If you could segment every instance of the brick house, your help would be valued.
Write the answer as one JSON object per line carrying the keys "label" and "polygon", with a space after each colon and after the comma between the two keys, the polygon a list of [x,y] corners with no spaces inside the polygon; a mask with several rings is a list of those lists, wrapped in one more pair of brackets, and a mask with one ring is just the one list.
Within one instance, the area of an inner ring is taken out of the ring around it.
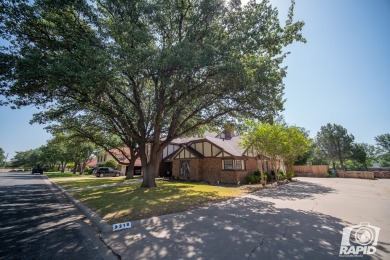
{"label": "brick house", "polygon": [[[163,158],[161,170],[169,172],[170,170],[173,178],[178,179],[198,181],[205,181],[214,184],[218,182],[223,183],[246,183],[245,177],[258,170],[258,163],[255,157],[253,150],[249,149],[247,150],[241,147],[242,137],[234,135],[234,132],[225,130],[221,134],[211,133],[206,133],[202,138],[196,138],[176,139],[172,142],[179,146],[179,149]],[[270,167],[270,163],[266,162],[262,167],[266,172]]]}
{"label": "brick house", "polygon": [[[240,144],[243,139],[239,136],[235,136],[233,131],[224,130],[221,134],[213,133],[206,133],[201,137],[178,138],[171,141],[169,145],[163,150],[159,172],[155,177],[171,177],[175,179],[198,181],[205,181],[214,184],[218,182],[223,183],[230,183],[234,184],[246,182],[245,177],[252,174],[259,169],[256,155],[252,149],[244,149]],[[102,163],[113,157],[110,154],[106,153],[98,157],[98,163]],[[137,174],[141,174],[142,170],[140,159],[137,159],[136,164]],[[270,162],[266,161],[262,166],[264,171],[268,171],[271,167]],[[120,169],[124,174],[126,171],[126,166],[121,164]],[[146,151],[148,156],[150,153],[150,144],[147,144]],[[124,165],[128,161],[122,157]],[[122,155],[117,151],[118,156]]]}

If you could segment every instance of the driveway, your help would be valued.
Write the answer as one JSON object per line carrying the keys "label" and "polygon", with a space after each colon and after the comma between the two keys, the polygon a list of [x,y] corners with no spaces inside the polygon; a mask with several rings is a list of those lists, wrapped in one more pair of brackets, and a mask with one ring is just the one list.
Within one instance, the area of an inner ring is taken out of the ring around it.
{"label": "driveway", "polygon": [[187,212],[144,220],[140,224],[130,229],[103,235],[104,240],[124,259],[266,259],[338,259],[343,228],[366,222],[380,228],[379,239],[376,254],[369,256],[365,255],[364,259],[390,259],[390,179],[371,180],[329,178],[296,178],[297,181],[277,188],[256,192],[237,199]]}

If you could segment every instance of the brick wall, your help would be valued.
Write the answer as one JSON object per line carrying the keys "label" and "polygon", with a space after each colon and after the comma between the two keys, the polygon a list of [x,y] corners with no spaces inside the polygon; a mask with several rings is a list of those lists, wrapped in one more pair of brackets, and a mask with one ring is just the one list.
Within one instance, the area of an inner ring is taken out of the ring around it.
{"label": "brick wall", "polygon": [[[222,170],[222,158],[205,158],[203,159],[190,159],[190,180],[199,181],[205,181],[214,184],[218,182],[225,183],[236,184],[239,180],[241,184],[246,182],[246,176],[251,174],[258,169],[256,159],[250,158],[245,161],[245,171],[227,170]],[[180,161],[179,159],[173,160],[172,169],[173,176],[177,179],[187,179],[180,176]]]}
{"label": "brick wall", "polygon": [[374,172],[374,177],[377,178],[390,178],[390,171],[374,171],[373,174]]}
{"label": "brick wall", "polygon": [[200,169],[203,174],[203,181],[206,181],[214,185],[217,181],[221,181],[222,163],[222,158],[204,158],[206,159],[202,159],[202,161],[200,165]]}
{"label": "brick wall", "polygon": [[337,172],[337,176],[341,178],[352,178],[369,179],[374,179],[374,174],[373,172],[369,172],[365,171],[366,172],[347,171],[338,170]]}

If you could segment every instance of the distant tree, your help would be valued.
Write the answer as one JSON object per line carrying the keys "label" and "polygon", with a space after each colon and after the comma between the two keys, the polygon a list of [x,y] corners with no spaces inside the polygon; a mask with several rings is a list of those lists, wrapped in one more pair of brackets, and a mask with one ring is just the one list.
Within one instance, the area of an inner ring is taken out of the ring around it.
{"label": "distant tree", "polygon": [[375,137],[377,144],[380,148],[380,151],[383,153],[390,153],[390,134],[383,134]]}
{"label": "distant tree", "polygon": [[[53,134],[67,132],[72,132],[74,137],[81,138],[93,143],[108,153],[119,163],[123,163],[113,151],[120,153],[120,157],[127,159],[126,168],[127,168],[126,179],[131,179],[133,177],[135,161],[139,158],[139,154],[140,150],[136,141],[129,136],[124,129],[106,119],[106,118],[90,112],[81,114],[63,113],[60,115],[54,115],[58,124],[53,124],[45,128]],[[49,118],[54,118],[50,112],[43,114],[38,114],[34,116],[33,122],[37,122],[42,123],[47,122]]]}
{"label": "distant tree", "polygon": [[64,172],[66,167],[67,163],[71,161],[73,157],[73,153],[72,151],[67,145],[65,136],[61,133],[54,133],[53,138],[49,140],[48,141],[46,145],[45,152],[46,153],[48,158],[50,158],[53,162],[57,163],[59,171]]}
{"label": "distant tree", "polygon": [[310,140],[311,144],[307,152],[304,154],[298,157],[294,164],[297,165],[329,165],[329,162],[322,153],[319,149],[316,143],[312,140]]}
{"label": "distant tree", "polygon": [[351,151],[354,138],[353,134],[348,134],[347,129],[346,129],[340,125],[328,123],[326,126],[322,126],[320,130],[317,134],[315,142],[318,146],[320,150],[324,155],[327,158],[333,163],[333,167],[335,168],[335,162],[339,161],[342,168],[344,167],[344,161],[351,156],[352,151]]}
{"label": "distant tree", "polygon": [[367,169],[368,157],[367,153],[364,146],[361,144],[354,143],[352,146],[351,151],[351,159],[356,161],[359,164]]}
{"label": "distant tree", "polygon": [[3,166],[5,159],[5,153],[3,149],[1,147],[0,150],[0,166]]}
{"label": "distant tree", "polygon": [[39,147],[41,148],[32,149],[25,151],[17,151],[15,155],[11,160],[13,168],[14,167],[33,167],[38,165],[43,166],[42,152],[43,147]]}
{"label": "distant tree", "polygon": [[378,157],[379,161],[381,167],[390,167],[390,153],[385,153],[387,154],[383,154]]}
{"label": "distant tree", "polygon": [[379,152],[378,158],[381,166],[384,167],[390,167],[390,134],[383,134],[375,137],[376,143],[378,147],[378,154]]}
{"label": "distant tree", "polygon": [[362,146],[367,155],[366,163],[368,167],[372,166],[375,161],[377,161],[378,157],[378,149],[373,145],[365,143],[361,143],[360,145]]}

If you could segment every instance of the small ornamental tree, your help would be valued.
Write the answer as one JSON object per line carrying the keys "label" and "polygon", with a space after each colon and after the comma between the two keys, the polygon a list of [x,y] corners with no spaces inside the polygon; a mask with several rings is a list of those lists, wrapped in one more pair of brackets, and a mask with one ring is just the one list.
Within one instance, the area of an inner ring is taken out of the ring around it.
{"label": "small ornamental tree", "polygon": [[309,150],[311,143],[305,130],[301,128],[294,126],[289,127],[285,126],[285,133],[282,138],[281,141],[283,144],[282,154],[281,155],[284,159],[286,167],[286,171],[287,179],[291,180],[294,175],[294,171],[293,169],[294,163],[298,158],[298,157],[303,155]]}
{"label": "small ornamental tree", "polygon": [[247,121],[246,123],[248,131],[243,136],[242,146],[248,149],[252,148],[256,153],[256,157],[258,161],[259,169],[261,176],[261,184],[265,183],[263,170],[262,166],[267,159],[271,161],[272,167],[275,173],[276,181],[278,178],[281,161],[284,161],[286,168],[287,178],[290,179],[293,177],[293,169],[294,161],[301,155],[305,154],[308,150],[310,146],[310,141],[307,137],[307,133],[302,128],[276,123],[277,124],[260,123],[251,121]]}

